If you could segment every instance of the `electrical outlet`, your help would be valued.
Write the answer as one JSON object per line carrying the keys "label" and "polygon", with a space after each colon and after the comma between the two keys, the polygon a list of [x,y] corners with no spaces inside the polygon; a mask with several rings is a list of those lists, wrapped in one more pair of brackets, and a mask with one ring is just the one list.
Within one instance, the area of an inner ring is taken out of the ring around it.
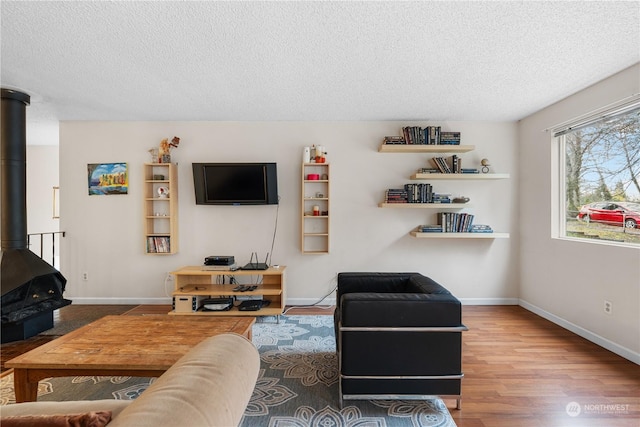
{"label": "electrical outlet", "polygon": [[84,281],[88,281],[89,279],[88,272],[83,272],[82,275],[82,280]]}
{"label": "electrical outlet", "polygon": [[612,303],[609,301],[605,300],[604,303],[604,312],[607,314],[611,315],[612,313]]}

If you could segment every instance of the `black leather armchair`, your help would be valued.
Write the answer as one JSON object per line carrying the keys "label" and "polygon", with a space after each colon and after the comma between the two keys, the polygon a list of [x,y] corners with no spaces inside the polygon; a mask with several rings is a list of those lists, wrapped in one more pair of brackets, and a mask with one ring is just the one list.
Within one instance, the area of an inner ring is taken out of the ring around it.
{"label": "black leather armchair", "polygon": [[431,279],[418,273],[338,273],[336,308],[334,315],[339,365],[339,376],[340,402],[344,399],[418,399],[433,395],[455,397],[459,410],[461,401],[461,382],[463,375],[461,367],[462,332],[468,329],[461,323],[461,302],[446,289]]}

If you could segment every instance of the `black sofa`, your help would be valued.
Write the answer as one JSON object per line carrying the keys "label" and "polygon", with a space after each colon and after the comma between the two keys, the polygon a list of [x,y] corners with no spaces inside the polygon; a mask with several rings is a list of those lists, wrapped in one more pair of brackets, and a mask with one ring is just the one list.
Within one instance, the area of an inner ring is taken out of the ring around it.
{"label": "black sofa", "polygon": [[461,381],[463,377],[461,364],[462,332],[468,329],[461,323],[461,303],[448,290],[431,279],[418,273],[389,273],[347,272],[338,274],[336,306],[334,316],[339,367],[340,404],[345,399],[422,399],[428,396],[455,397],[458,410],[461,402]]}

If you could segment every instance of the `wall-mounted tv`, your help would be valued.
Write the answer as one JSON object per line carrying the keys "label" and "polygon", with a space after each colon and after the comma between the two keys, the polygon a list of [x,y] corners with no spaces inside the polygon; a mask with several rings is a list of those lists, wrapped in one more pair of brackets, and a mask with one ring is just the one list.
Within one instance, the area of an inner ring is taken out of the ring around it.
{"label": "wall-mounted tv", "polygon": [[192,163],[196,204],[205,205],[259,205],[278,204],[277,175],[277,163]]}

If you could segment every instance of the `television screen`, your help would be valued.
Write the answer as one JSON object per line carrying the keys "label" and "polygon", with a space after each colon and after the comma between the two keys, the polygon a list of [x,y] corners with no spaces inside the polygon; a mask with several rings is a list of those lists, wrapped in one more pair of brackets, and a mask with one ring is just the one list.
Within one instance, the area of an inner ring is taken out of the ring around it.
{"label": "television screen", "polygon": [[276,163],[193,163],[193,174],[196,199],[196,204],[233,205],[251,205],[278,204],[277,183],[277,172]]}

